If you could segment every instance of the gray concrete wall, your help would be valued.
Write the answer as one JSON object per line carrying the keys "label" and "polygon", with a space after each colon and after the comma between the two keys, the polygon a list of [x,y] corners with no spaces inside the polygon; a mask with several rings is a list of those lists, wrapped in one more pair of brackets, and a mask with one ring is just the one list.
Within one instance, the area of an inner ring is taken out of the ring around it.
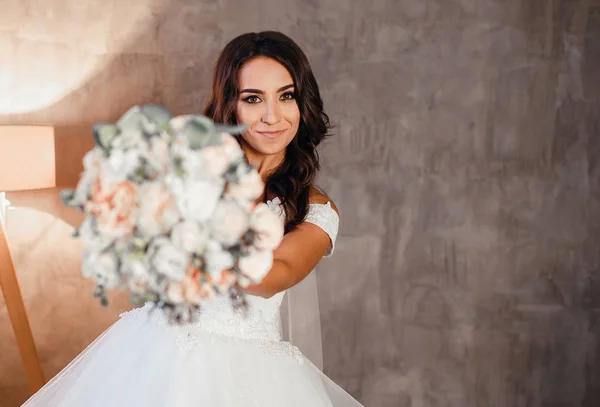
{"label": "gray concrete wall", "polygon": [[[321,264],[319,271],[326,373],[369,407],[590,407],[600,405],[600,209],[600,2],[596,0],[314,0],[310,1],[218,0],[43,1],[0,0],[0,123],[50,122],[58,126],[63,142],[60,168],[71,168],[69,147],[88,136],[87,125],[100,120],[113,120],[133,104],[159,101],[178,113],[201,110],[209,89],[212,66],[219,51],[233,36],[248,31],[275,29],[291,34],[309,55],[337,133],[322,149],[322,184],[340,208],[342,219],[337,255]],[[58,371],[117,316],[118,308],[100,312],[78,275],[77,250],[55,243],[67,238],[69,227],[52,217],[20,210],[13,212],[8,231],[48,376]],[[27,391],[18,364],[4,306],[0,304],[0,396],[3,406],[19,405]],[[50,254],[64,260],[53,262],[51,274],[43,260]],[[64,169],[61,178],[67,184],[78,171]],[[79,311],[97,316],[82,321]],[[36,99],[30,88],[44,95]]]}

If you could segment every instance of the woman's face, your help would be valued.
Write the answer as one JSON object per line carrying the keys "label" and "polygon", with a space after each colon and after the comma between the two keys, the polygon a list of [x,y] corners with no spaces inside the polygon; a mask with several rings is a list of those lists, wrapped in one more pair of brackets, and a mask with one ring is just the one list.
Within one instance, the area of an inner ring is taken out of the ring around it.
{"label": "woman's face", "polygon": [[257,57],[250,60],[241,67],[238,73],[238,81],[240,89],[236,112],[238,123],[247,125],[248,128],[242,136],[244,140],[252,149],[261,154],[270,155],[282,153],[297,133],[300,121],[300,112],[295,97],[294,82],[288,70],[278,62],[270,58],[264,57]]}

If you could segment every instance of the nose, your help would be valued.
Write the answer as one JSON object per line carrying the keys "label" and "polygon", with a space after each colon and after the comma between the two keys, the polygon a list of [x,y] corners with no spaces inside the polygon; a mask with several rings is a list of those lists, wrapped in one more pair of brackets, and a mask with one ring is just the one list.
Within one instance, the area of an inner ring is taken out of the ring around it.
{"label": "nose", "polygon": [[265,103],[266,107],[265,111],[263,113],[262,118],[262,122],[266,124],[272,125],[278,123],[281,117],[280,109],[277,102],[268,102],[270,103]]}

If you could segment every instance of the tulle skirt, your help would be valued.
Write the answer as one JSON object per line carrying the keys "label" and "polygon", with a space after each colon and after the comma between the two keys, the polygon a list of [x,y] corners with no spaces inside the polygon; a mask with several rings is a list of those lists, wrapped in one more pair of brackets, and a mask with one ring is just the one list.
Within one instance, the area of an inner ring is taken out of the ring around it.
{"label": "tulle skirt", "polygon": [[76,407],[137,407],[247,407],[251,406],[270,407],[356,407],[362,406],[326,376],[296,349],[286,342],[268,344],[205,333],[186,341],[185,347],[181,341],[181,333],[174,327],[158,323],[143,308],[126,314],[92,343],[66,367],[25,403],[25,407]]}

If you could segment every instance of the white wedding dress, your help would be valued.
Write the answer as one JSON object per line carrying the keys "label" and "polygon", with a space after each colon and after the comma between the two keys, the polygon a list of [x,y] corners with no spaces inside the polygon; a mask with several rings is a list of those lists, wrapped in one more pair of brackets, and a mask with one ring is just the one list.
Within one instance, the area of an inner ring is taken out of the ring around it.
{"label": "white wedding dress", "polygon": [[[280,306],[286,293],[282,292],[268,299],[248,296],[250,308],[245,317],[234,311],[226,299],[211,300],[204,305],[198,323],[186,326],[170,326],[158,311],[152,312],[149,305],[124,313],[119,320],[102,334],[66,367],[25,403],[26,407],[213,407],[357,407],[362,406],[326,376],[293,345],[282,340]],[[338,226],[338,217],[330,205],[312,204],[306,220],[317,225],[327,232],[334,247]],[[279,208],[278,201],[273,200],[269,206]]]}

